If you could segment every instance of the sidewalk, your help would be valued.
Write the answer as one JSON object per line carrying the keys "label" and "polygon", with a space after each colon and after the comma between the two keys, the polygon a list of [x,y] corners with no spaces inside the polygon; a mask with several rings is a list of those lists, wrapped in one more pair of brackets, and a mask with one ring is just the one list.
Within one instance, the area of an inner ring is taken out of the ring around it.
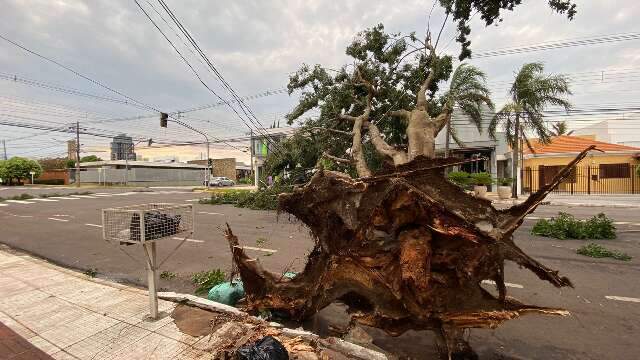
{"label": "sidewalk", "polygon": [[[542,203],[548,205],[571,206],[598,207],[633,208],[640,208],[640,194],[595,194],[591,195],[583,194],[560,194],[550,193]],[[518,204],[526,200],[529,195],[520,195],[518,199],[499,199],[496,193],[487,193],[487,199],[491,200],[494,204],[505,205],[510,206]]]}
{"label": "sidewalk", "polygon": [[[292,359],[334,359],[387,360],[387,356],[368,343],[360,345],[332,337],[323,338],[301,329],[290,329],[252,317],[235,308],[190,295],[166,292],[158,294],[160,298],[174,301],[159,300],[160,320],[145,319],[149,311],[147,291],[90,277],[11,250],[0,245],[0,360],[55,359],[130,359],[211,359],[235,353],[236,349],[268,335],[276,337],[287,349]],[[174,318],[182,325],[182,332],[176,325]],[[207,310],[198,315],[198,308]],[[170,316],[176,307],[176,313]]]}
{"label": "sidewalk", "polygon": [[[205,351],[205,337],[192,337],[181,332],[168,314],[175,307],[175,303],[159,300],[159,308],[166,315],[156,322],[143,319],[148,312],[148,298],[145,291],[130,287],[90,278],[79,273],[52,265],[44,261],[0,249],[0,353],[0,359],[46,359],[25,345],[25,340],[55,359],[193,359],[208,358],[212,355]],[[4,336],[2,324],[23,338]]]}

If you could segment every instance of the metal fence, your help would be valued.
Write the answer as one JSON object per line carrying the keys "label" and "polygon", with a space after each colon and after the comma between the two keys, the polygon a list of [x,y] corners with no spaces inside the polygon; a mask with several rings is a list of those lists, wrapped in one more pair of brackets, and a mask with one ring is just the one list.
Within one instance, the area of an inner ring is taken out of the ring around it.
{"label": "metal fence", "polygon": [[[571,194],[633,194],[640,193],[640,177],[636,172],[636,165],[627,163],[621,163],[619,164],[605,164],[586,166],[575,166],[572,170],[571,174],[552,191],[556,193]],[[564,166],[541,166],[537,168],[532,168],[526,167],[521,172],[522,178],[522,189],[523,193],[528,193],[537,191],[543,186],[550,183],[555,176],[559,173]]]}

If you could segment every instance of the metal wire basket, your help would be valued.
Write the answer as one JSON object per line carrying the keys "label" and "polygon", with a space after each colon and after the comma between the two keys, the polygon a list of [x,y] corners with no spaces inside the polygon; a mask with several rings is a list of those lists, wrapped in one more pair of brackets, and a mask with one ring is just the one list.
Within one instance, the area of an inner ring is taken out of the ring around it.
{"label": "metal wire basket", "polygon": [[146,242],[175,237],[186,237],[194,233],[194,219],[193,206],[188,204],[152,203],[131,206],[102,209],[103,235],[104,240],[121,244],[142,244]]}

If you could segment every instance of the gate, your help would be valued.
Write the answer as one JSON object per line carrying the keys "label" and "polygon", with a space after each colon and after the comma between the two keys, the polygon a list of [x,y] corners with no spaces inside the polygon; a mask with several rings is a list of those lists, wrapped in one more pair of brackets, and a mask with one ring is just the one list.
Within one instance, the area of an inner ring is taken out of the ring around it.
{"label": "gate", "polygon": [[[554,193],[571,194],[633,194],[640,193],[640,177],[636,172],[635,164],[623,163],[617,164],[605,164],[586,166],[575,166],[572,170],[571,174],[553,190]],[[552,180],[561,170],[565,166],[546,166],[540,165],[537,169],[528,167],[521,170],[522,188],[523,193],[528,193],[537,191],[543,186],[549,184]]]}

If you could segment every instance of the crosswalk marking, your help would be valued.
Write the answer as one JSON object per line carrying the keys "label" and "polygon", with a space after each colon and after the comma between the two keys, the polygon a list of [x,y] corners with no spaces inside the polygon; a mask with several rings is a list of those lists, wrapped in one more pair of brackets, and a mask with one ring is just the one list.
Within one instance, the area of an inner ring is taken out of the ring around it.
{"label": "crosswalk marking", "polygon": [[70,220],[66,219],[54,218],[51,217],[47,219],[52,220],[63,222],[67,222]]}
{"label": "crosswalk marking", "polygon": [[198,212],[198,214],[216,215],[223,215],[225,214],[214,212],[204,212],[200,211],[202,212]]}
{"label": "crosswalk marking", "polygon": [[103,227],[102,225],[87,223],[83,225],[89,226],[101,228]]}
{"label": "crosswalk marking", "polygon": [[95,196],[85,195],[70,195],[71,197],[82,198],[90,199],[94,199],[96,198]]}
{"label": "crosswalk marking", "polygon": [[32,200],[32,201],[49,202],[57,202],[58,200],[47,198],[35,198],[30,200]]}
{"label": "crosswalk marking", "polygon": [[50,199],[65,200],[79,200],[78,198],[62,196],[58,197],[50,197]]}
{"label": "crosswalk marking", "polygon": [[33,204],[35,203],[31,201],[17,200],[4,200],[9,203],[24,204]]}
{"label": "crosswalk marking", "polygon": [[[523,285],[511,283],[506,282],[504,283],[506,287],[517,288],[521,289],[524,288]],[[483,280],[482,282],[483,284],[496,285],[495,281],[491,280]]]}
{"label": "crosswalk marking", "polygon": [[613,300],[629,302],[633,302],[640,303],[640,298],[623,297],[617,296],[605,296],[606,299]]}
{"label": "crosswalk marking", "polygon": [[[186,239],[187,243],[188,242],[203,243],[206,241],[193,239],[187,238],[189,239]],[[174,240],[185,240],[185,239],[184,238],[176,237],[171,238]]]}
{"label": "crosswalk marking", "polygon": [[9,205],[8,204],[4,204],[0,203],[0,207],[4,207]]}

